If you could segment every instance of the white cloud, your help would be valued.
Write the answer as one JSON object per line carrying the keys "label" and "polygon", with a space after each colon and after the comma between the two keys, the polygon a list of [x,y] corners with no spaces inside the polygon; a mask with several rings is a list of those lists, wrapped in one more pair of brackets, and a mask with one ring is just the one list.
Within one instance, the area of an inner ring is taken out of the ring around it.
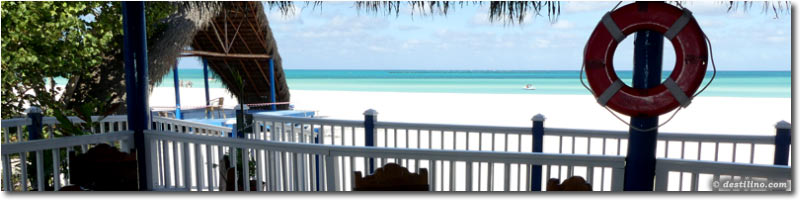
{"label": "white cloud", "polygon": [[562,19],[551,25],[553,28],[558,29],[569,29],[574,27],[574,24],[567,20]]}
{"label": "white cloud", "polygon": [[[572,2],[569,2],[563,5],[562,11],[567,14],[572,13],[588,12],[599,11],[607,11],[612,9],[619,2],[587,2],[576,1]],[[623,4],[627,4],[624,1]],[[624,5],[619,5],[622,6]]]}
{"label": "white cloud", "polygon": [[403,31],[409,31],[418,30],[422,28],[423,27],[412,25],[399,25],[395,27],[397,28],[395,29]]}
{"label": "white cloud", "polygon": [[298,24],[304,24],[303,20],[301,16],[303,10],[302,8],[295,5],[292,5],[286,14],[283,14],[280,10],[276,9],[270,9],[264,12],[268,12],[267,14],[269,21],[275,23]]}
{"label": "white cloud", "polygon": [[490,25],[492,24],[490,20],[489,19],[489,15],[485,12],[477,12],[472,18],[470,22],[470,24],[477,25]]}
{"label": "white cloud", "polygon": [[375,45],[371,45],[366,48],[372,51],[379,52],[391,52],[392,50],[392,49],[380,46]]}
{"label": "white cloud", "polygon": [[779,43],[787,41],[787,37],[783,36],[769,36],[765,38],[766,41],[775,43]]}
{"label": "white cloud", "polygon": [[551,40],[538,38],[534,40],[532,47],[535,48],[547,48],[551,47]]}

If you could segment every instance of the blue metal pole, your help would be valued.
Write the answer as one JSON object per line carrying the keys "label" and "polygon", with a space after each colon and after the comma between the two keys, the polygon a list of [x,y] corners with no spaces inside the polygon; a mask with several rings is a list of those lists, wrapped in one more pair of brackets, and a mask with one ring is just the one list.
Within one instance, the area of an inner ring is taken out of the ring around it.
{"label": "blue metal pole", "polygon": [[[206,106],[210,106],[209,84],[208,81],[208,64],[207,59],[203,58],[202,57],[203,64],[204,82],[205,93],[206,101]],[[206,118],[208,118],[210,113],[206,112]]]}
{"label": "blue metal pole", "polygon": [[[368,147],[374,147],[375,145],[375,123],[377,120],[377,111],[373,110],[374,109],[370,109],[364,112],[365,119],[364,121],[365,135],[365,146]],[[374,158],[369,157],[369,174],[373,174],[374,172],[375,166],[375,162]]]}
{"label": "blue metal pole", "polygon": [[148,91],[147,66],[147,46],[144,2],[123,2],[124,44],[126,71],[126,88],[128,92],[127,97],[129,119],[130,127],[134,132],[134,144],[136,149],[139,187],[140,190],[152,190],[149,183],[151,181],[149,176],[146,145],[143,131],[148,128],[149,117],[146,112],[148,107],[147,100]]}
{"label": "blue metal pole", "polygon": [[[275,85],[274,64],[274,59],[270,58],[269,61],[269,67],[270,95],[270,103],[276,103],[276,93],[275,89],[276,89]],[[277,110],[276,106],[277,105],[273,104],[269,108],[273,111]]]}
{"label": "blue metal pole", "polygon": [[[639,130],[650,129],[658,125],[658,117],[631,116],[631,126],[638,128],[638,130],[632,128],[629,131],[629,138],[625,169],[624,188],[625,191],[653,191],[654,184],[656,160],[655,156],[658,130],[654,129],[650,131],[643,132]],[[637,32],[635,37],[634,48],[633,88],[637,88],[644,89],[658,86],[661,82],[663,39],[663,35],[655,31],[646,30]]]}
{"label": "blue metal pole", "polygon": [[183,117],[181,113],[179,84],[179,76],[177,63],[173,68],[174,89],[175,91],[175,106],[176,104],[175,115],[176,119],[183,119]]}
{"label": "blue metal pole", "polygon": [[135,122],[138,118],[135,116],[137,112],[134,112],[136,105],[135,101],[136,91],[136,73],[134,63],[134,51],[133,44],[129,41],[133,40],[131,31],[129,29],[130,22],[130,17],[128,14],[128,2],[122,2],[123,26],[123,49],[125,73],[126,95],[127,117],[128,119],[129,129],[133,130],[133,124],[139,124]]}
{"label": "blue metal pole", "polygon": [[774,165],[781,165],[788,166],[789,157],[791,141],[791,124],[785,121],[780,121],[776,126],[775,146],[774,161]]}
{"label": "blue metal pole", "polygon": [[42,126],[43,128],[42,120],[43,116],[42,115],[42,109],[37,106],[30,106],[27,111],[28,111],[27,115],[31,120],[31,124],[27,127],[29,135],[29,140],[35,140],[42,139]]}
{"label": "blue metal pole", "polygon": [[[31,119],[31,124],[27,126],[29,141],[32,141],[42,139],[42,126],[43,128],[42,119],[42,110],[37,106],[30,106],[27,110],[27,116]],[[35,173],[30,179],[32,180],[32,186],[36,187],[36,189],[44,189],[43,186],[47,182],[39,183],[38,176],[43,176],[44,174]],[[37,172],[40,167],[38,161],[43,158],[38,158],[39,154],[32,154],[32,158],[29,160],[32,162],[32,166],[37,166]],[[22,167],[27,167],[24,163]],[[21,138],[18,139],[21,141]]]}
{"label": "blue metal pole", "polygon": [[247,123],[246,122],[246,117],[247,111],[249,108],[245,105],[246,106],[237,105],[235,108],[236,120],[236,124],[234,125],[235,137],[240,138],[245,138],[246,131],[245,131]]}
{"label": "blue metal pole", "polygon": [[[320,191],[320,176],[319,159],[319,155],[315,155],[315,167],[316,187],[316,191]],[[317,134],[314,138],[314,142],[315,144],[319,144],[319,134]],[[314,131],[313,129],[312,131]]]}
{"label": "blue metal pole", "polygon": [[[533,123],[532,130],[532,149],[534,153],[543,153],[543,144],[544,128],[543,124],[545,119],[543,115],[537,113],[532,119]],[[531,191],[541,191],[542,173],[542,165],[533,165],[531,168]]]}
{"label": "blue metal pole", "polygon": [[147,43],[146,22],[145,7],[144,2],[140,2],[137,8],[137,15],[138,23],[132,24],[138,28],[136,31],[136,41],[139,43],[136,47],[135,57],[136,61],[136,69],[137,73],[136,77],[137,81],[137,94],[136,98],[138,107],[136,112],[140,112],[136,115],[141,119],[137,122],[142,129],[147,129],[149,120],[149,117],[146,112],[149,108],[148,96],[149,92],[148,66]]}

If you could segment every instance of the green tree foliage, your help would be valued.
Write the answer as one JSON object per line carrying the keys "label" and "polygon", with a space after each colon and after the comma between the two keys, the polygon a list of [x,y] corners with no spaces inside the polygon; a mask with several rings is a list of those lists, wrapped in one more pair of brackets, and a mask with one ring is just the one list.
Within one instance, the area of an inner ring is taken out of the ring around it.
{"label": "green tree foliage", "polygon": [[[78,77],[85,79],[93,79],[104,74],[94,73],[104,65],[117,65],[122,62],[110,62],[121,58],[122,40],[122,19],[120,2],[111,2],[82,1],[78,2],[2,2],[0,7],[2,11],[2,92],[2,119],[19,115],[23,110],[23,104],[38,105],[44,108],[46,115],[52,115],[54,111],[63,111],[71,115],[74,109],[65,109],[66,101],[65,96],[76,97],[62,94],[70,89],[55,87],[54,78],[61,77],[70,79]],[[174,11],[171,5],[165,2],[147,2],[146,7],[148,27],[148,36],[152,36],[165,28],[161,21]],[[94,113],[105,112],[109,105],[103,100],[112,99],[108,96],[89,96],[80,98],[88,102],[97,102],[98,107],[93,109]],[[75,106],[82,110],[87,108],[80,106]]]}

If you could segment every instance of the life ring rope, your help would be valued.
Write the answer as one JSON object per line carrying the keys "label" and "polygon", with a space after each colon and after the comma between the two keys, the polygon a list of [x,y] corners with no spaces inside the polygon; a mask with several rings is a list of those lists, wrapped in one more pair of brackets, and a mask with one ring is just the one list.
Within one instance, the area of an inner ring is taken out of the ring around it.
{"label": "life ring rope", "polygon": [[[620,90],[624,84],[621,80],[616,80],[597,98],[597,102],[602,105],[605,109],[621,122],[625,124],[632,129],[642,132],[648,132],[659,128],[670,122],[677,114],[681,109],[686,107],[690,104],[692,99],[705,91],[715,79],[717,71],[714,58],[712,45],[709,38],[704,34],[703,36],[709,48],[709,52],[713,71],[711,79],[698,91],[690,97],[686,95],[673,79],[668,78],[664,81],[664,85],[667,89],[680,104],[680,105],[666,121],[655,127],[645,129],[641,129],[633,126],[628,122],[623,119],[609,108],[606,104],[614,94]],[[674,38],[693,17],[689,10],[678,4],[684,12],[665,33],[664,36],[670,39]],[[622,33],[609,15],[621,4],[621,0],[616,6],[603,17],[602,22],[614,39],[619,42],[627,36],[623,36],[618,40],[614,33],[616,29],[620,34]],[[586,84],[583,79],[586,64],[584,59],[581,65],[581,70],[579,75],[579,79],[584,88],[587,89],[593,96],[597,95]],[[587,50],[588,44],[584,48],[584,55]],[[607,24],[614,24],[612,26]]]}

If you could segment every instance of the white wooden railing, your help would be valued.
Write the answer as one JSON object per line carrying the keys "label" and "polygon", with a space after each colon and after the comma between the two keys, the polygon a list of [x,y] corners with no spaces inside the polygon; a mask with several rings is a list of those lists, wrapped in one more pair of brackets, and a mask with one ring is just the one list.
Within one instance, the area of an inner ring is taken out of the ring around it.
{"label": "white wooden railing", "polygon": [[[512,127],[457,125],[412,123],[386,122],[375,122],[376,130],[376,146],[381,147],[491,151],[531,152],[533,140],[530,127]],[[658,133],[657,158],[673,158],[765,164],[772,164],[771,155],[774,148],[775,137],[767,135],[744,135],[677,133]],[[625,155],[627,151],[627,142],[628,132],[620,131],[589,130],[557,128],[544,128],[544,152],[568,154],[609,155]],[[364,146],[364,121],[298,118],[277,116],[255,115],[255,123],[265,127],[275,124],[293,124],[294,128],[287,125],[286,129],[296,128],[295,131],[323,133],[319,143],[350,146]],[[765,160],[756,160],[754,155],[764,155]],[[280,141],[293,140],[287,134],[288,139],[281,137]],[[313,139],[305,138],[303,142],[313,142]],[[304,138],[294,138],[299,140]]]}
{"label": "white wooden railing", "polygon": [[[722,185],[715,185],[714,181],[720,181],[721,177],[730,179],[743,180],[755,180],[766,181],[774,183],[785,183],[788,187],[781,188],[781,190],[791,189],[792,169],[788,166],[767,165],[744,163],[732,163],[705,161],[672,159],[657,159],[656,176],[656,191],[721,191],[725,188],[718,188]],[[756,189],[754,191],[760,191]]]}
{"label": "white wooden railing", "polygon": [[[128,131],[117,131],[112,133],[89,135],[53,138],[38,140],[2,144],[3,176],[3,187],[4,191],[14,191],[18,190],[25,191],[29,190],[27,167],[24,163],[28,163],[27,158],[28,154],[35,154],[36,160],[36,188],[40,191],[45,191],[45,181],[51,177],[45,177],[44,167],[52,167],[53,173],[53,187],[56,191],[63,185],[71,184],[68,174],[61,172],[60,151],[66,151],[68,156],[71,151],[79,147],[85,151],[86,146],[101,143],[107,143],[119,146],[126,141],[132,141],[132,132]],[[53,166],[44,166],[44,159],[52,159]],[[51,151],[53,156],[50,158],[44,158],[44,151]],[[19,177],[19,182],[12,182],[12,177]],[[20,172],[12,172],[12,169],[20,168]],[[69,166],[69,157],[66,158],[67,166]],[[12,160],[17,162],[12,166]]]}
{"label": "white wooden railing", "polygon": [[[128,133],[127,115],[112,115],[101,119],[97,116],[91,117],[98,123],[87,131],[88,135],[82,136],[58,137],[58,127],[61,123],[54,117],[42,117],[42,139],[30,141],[27,131],[32,122],[30,118],[18,118],[2,120],[2,153],[3,191],[9,191],[20,190],[24,191],[33,188],[41,191],[45,189],[43,181],[37,181],[37,185],[29,185],[27,175],[29,170],[21,163],[30,163],[29,157],[36,155],[37,174],[43,174],[44,167],[52,167],[54,176],[52,186],[57,191],[61,186],[70,184],[70,178],[68,174],[62,172],[58,166],[62,165],[60,156],[54,156],[63,151],[68,155],[75,150],[84,153],[97,143],[108,143],[119,148],[122,152],[128,152],[133,147],[132,140],[127,136],[119,136]],[[179,133],[215,136],[224,136],[231,132],[231,128],[159,117],[153,117],[153,130],[166,130]],[[45,151],[53,152],[53,166],[43,166],[43,159],[49,159],[42,156]],[[67,117],[73,124],[85,124],[85,122],[77,117]],[[68,167],[70,162],[69,157],[66,157],[64,161]],[[37,179],[52,178],[37,175]],[[115,133],[110,135],[105,133]]]}
{"label": "white wooden railing", "polygon": [[228,133],[232,132],[232,128],[228,127],[218,126],[201,123],[170,118],[153,116],[153,127],[150,127],[154,130],[159,130],[173,132],[177,132],[191,134],[210,135],[208,136],[226,137]]}
{"label": "white wooden railing", "polygon": [[[165,154],[160,157],[156,151],[149,155],[152,158],[166,158],[154,163],[153,169],[154,189],[159,190],[187,190],[218,191],[220,186],[219,170],[214,166],[220,166],[220,158],[229,154],[234,164],[238,158],[255,164],[255,173],[253,177],[258,191],[324,191],[350,191],[353,186],[352,172],[367,170],[367,159],[386,160],[390,163],[404,159],[413,161],[404,165],[419,165],[410,169],[428,168],[431,191],[529,191],[530,174],[523,170],[522,174],[515,174],[508,168],[532,165],[558,165],[582,168],[589,182],[607,183],[605,190],[621,191],[624,158],[619,156],[565,155],[539,153],[458,151],[397,148],[376,148],[335,145],[322,145],[252,139],[223,138],[173,133],[161,131],[146,131],[146,138],[152,146],[164,145],[169,146],[177,145],[181,148],[172,155]],[[491,173],[496,178],[479,181],[475,175],[480,172],[466,166],[492,163],[500,169]],[[600,171],[610,171],[604,176],[593,176],[594,170],[585,169],[596,169]],[[240,169],[249,177],[250,168],[246,165],[241,168],[236,168],[237,174]],[[458,170],[447,170],[450,165],[459,165],[463,167]],[[249,181],[244,181],[244,191],[250,190]],[[243,155],[239,155],[231,149],[242,149]],[[273,135],[267,132],[268,138]],[[599,190],[604,187],[596,186]]]}
{"label": "white wooden railing", "polygon": [[[375,147],[472,151],[533,152],[534,138],[532,134],[532,127],[512,127],[388,122],[387,122],[375,121]],[[657,145],[657,158],[663,158],[759,164],[772,164],[775,147],[775,136],[758,135],[696,134],[690,133],[659,133]],[[584,155],[604,155],[623,156],[627,154],[627,144],[628,132],[622,131],[587,130],[543,127],[543,152],[550,153]],[[314,143],[312,133],[325,135],[319,138],[321,144],[349,146],[365,146],[365,136],[364,121],[297,118],[277,116],[255,115],[254,120],[256,124],[266,125],[275,124],[282,129],[293,129],[282,133],[299,132],[307,136],[299,140],[285,139],[283,134],[277,141],[292,141],[308,143]],[[551,165],[553,166],[543,166],[545,177],[564,179],[569,177],[574,169],[566,166]],[[480,172],[486,167],[493,172],[493,165],[475,165]],[[408,159],[399,159],[398,163],[407,167]],[[528,167],[516,168],[516,174],[526,173],[520,169],[528,169]],[[380,159],[380,165],[394,159]],[[538,117],[543,123],[544,117]],[[448,166],[452,171],[454,166]],[[600,174],[606,173],[600,169]]]}
{"label": "white wooden railing", "polygon": [[[437,191],[461,190],[466,191],[530,191],[532,165],[542,165],[542,187],[548,178],[564,179],[573,175],[584,176],[598,190],[606,191],[619,190],[621,186],[620,162],[626,154],[627,132],[550,128],[542,128],[543,153],[532,153],[534,138],[531,127],[508,127],[382,122],[374,122],[374,147],[366,147],[365,121],[301,118],[254,115],[253,134],[247,134],[245,139],[227,138],[230,128],[159,117],[153,118],[152,129],[147,132],[149,153],[154,187],[160,190],[219,190],[219,164],[222,155],[237,154],[230,149],[247,149],[243,155],[233,155],[231,160],[244,159],[255,162],[256,172],[254,176],[258,190],[279,191],[351,190],[353,171],[365,171],[367,158],[374,158],[376,168],[387,163],[398,163],[414,172],[427,167],[431,178],[431,189]],[[725,176],[733,173],[712,170],[729,166],[738,166],[742,173],[756,173],[735,176],[772,177],[771,172],[759,175],[756,170],[783,172],[785,167],[758,164],[771,164],[775,136],[660,133],[657,152],[659,177],[668,177],[657,182],[657,186],[698,189],[700,177],[707,173]],[[130,144],[129,138],[97,135],[56,138],[53,134],[58,122],[53,118],[44,117],[44,140],[28,141],[23,132],[30,123],[27,118],[2,120],[3,142],[3,190],[29,190],[26,169],[19,163],[27,163],[28,154],[39,154],[43,151],[74,151],[78,147],[84,152],[91,144],[110,143],[123,147]],[[127,129],[126,116],[109,116],[91,130],[93,134],[106,133],[125,134]],[[49,145],[68,138],[73,146],[39,146],[27,148],[29,144]],[[69,183],[69,177],[62,173],[57,173],[56,188]],[[683,185],[686,179],[674,173],[688,174],[693,177],[687,187]],[[703,166],[707,168],[687,170],[685,166]],[[757,158],[766,156],[768,161],[756,162]],[[37,170],[49,167],[37,162]],[[335,176],[329,180],[327,174],[330,169]],[[70,118],[76,123],[82,123],[78,118]],[[21,180],[11,184],[11,177]],[[580,159],[587,159],[594,162],[588,164]],[[91,136],[101,139],[86,139]],[[551,162],[552,156],[559,157]],[[329,158],[335,162],[326,163]],[[249,171],[244,165],[242,170]]]}

